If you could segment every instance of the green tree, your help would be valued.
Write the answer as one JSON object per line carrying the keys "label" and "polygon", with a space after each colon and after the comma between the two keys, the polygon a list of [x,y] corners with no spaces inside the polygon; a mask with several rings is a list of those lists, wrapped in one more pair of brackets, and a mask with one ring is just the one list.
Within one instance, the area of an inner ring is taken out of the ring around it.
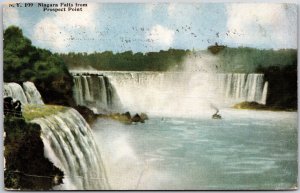
{"label": "green tree", "polygon": [[28,38],[24,37],[21,29],[15,26],[9,26],[4,32],[4,82],[16,82],[20,83],[26,81],[30,81],[34,82],[46,103],[59,104],[72,106],[74,102],[72,95],[72,90],[73,82],[72,77],[69,73],[67,67],[62,59],[56,54],[54,54],[47,50],[38,48],[32,45],[31,41]]}

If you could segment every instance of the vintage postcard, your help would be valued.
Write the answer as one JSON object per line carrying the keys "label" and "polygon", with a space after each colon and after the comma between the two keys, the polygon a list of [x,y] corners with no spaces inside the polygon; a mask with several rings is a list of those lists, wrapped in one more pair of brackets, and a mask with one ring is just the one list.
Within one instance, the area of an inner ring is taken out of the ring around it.
{"label": "vintage postcard", "polygon": [[4,169],[4,185],[6,190],[294,190],[298,188],[297,53],[298,5],[282,3],[102,3],[49,1],[36,3],[3,3],[3,57]]}

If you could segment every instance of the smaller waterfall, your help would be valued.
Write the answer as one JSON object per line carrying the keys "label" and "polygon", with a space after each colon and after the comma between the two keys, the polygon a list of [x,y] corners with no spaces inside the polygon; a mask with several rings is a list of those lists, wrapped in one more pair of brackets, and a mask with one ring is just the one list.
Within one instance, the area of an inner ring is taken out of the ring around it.
{"label": "smaller waterfall", "polygon": [[261,103],[264,104],[266,104],[267,96],[268,86],[268,82],[266,81],[263,88],[262,97]]}
{"label": "smaller waterfall", "polygon": [[251,102],[254,101],[262,104],[266,104],[266,101],[268,86],[267,82],[264,82],[264,75],[262,74],[218,74],[218,84],[217,89],[221,91],[221,94],[225,96],[226,100],[229,102],[234,102],[232,103],[247,101]]}
{"label": "smaller waterfall", "polygon": [[22,104],[44,104],[44,103],[41,96],[39,92],[35,86],[34,83],[30,82],[24,82],[22,86],[16,83],[12,83],[14,82],[10,83],[4,83],[4,90],[3,88],[4,93],[4,97],[11,97],[16,100],[20,100]]}
{"label": "smaller waterfall", "polygon": [[22,87],[19,84],[15,83],[4,83],[4,97],[8,97],[9,96],[13,98],[13,99],[20,100],[22,104],[28,104],[28,101],[26,96],[24,92]]}
{"label": "smaller waterfall", "polygon": [[41,137],[43,141],[45,150],[45,155],[49,160],[53,162],[55,166],[61,169],[65,175],[63,181],[64,184],[60,188],[68,190],[104,190],[110,188],[106,176],[105,168],[104,168],[101,156],[89,126],[81,115],[75,109],[69,109],[64,112],[42,118],[38,118],[31,121],[38,124],[42,127]]}
{"label": "smaller waterfall", "polygon": [[23,85],[23,89],[27,98],[29,104],[44,104],[44,103],[41,96],[39,92],[35,86],[34,83],[30,82],[24,82]]}
{"label": "smaller waterfall", "polygon": [[111,84],[106,76],[98,75],[75,75],[73,77],[75,86],[74,87],[74,95],[77,105],[84,105],[92,109],[95,113],[99,113],[105,111],[112,111],[117,110],[121,108],[120,101],[115,89]]}

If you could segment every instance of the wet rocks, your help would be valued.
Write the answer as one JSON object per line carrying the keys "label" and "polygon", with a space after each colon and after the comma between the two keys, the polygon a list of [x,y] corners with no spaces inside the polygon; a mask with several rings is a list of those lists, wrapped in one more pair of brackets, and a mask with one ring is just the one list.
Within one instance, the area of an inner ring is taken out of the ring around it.
{"label": "wet rocks", "polygon": [[121,114],[119,113],[103,114],[99,115],[99,117],[106,118],[108,118],[119,121],[123,123],[129,124],[134,123],[145,123],[145,120],[148,120],[149,118],[146,113],[142,113],[138,114],[137,112],[134,116],[131,116],[130,112],[126,112]]}
{"label": "wet rocks", "polygon": [[144,123],[144,119],[143,121],[141,117],[139,114],[135,114],[131,119],[132,122],[139,122]]}

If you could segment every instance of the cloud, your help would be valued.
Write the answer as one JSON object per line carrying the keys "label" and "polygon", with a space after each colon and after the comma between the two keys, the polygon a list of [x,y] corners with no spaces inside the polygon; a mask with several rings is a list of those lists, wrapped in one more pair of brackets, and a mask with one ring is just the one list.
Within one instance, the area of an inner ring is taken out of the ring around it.
{"label": "cloud", "polygon": [[179,3],[169,3],[167,7],[167,12],[169,17],[176,19],[181,16],[182,17],[191,17],[191,16],[195,10],[199,9],[200,4],[195,4],[189,3],[191,4]]}
{"label": "cloud", "polygon": [[57,12],[56,14],[56,18],[60,21],[56,21],[61,23],[64,25],[69,27],[78,26],[82,27],[93,28],[95,27],[96,19],[95,15],[98,10],[99,12],[99,4],[88,3],[88,7],[83,7],[83,11],[79,11]]}
{"label": "cloud", "polygon": [[174,16],[178,11],[177,9],[179,9],[177,7],[179,6],[175,3],[170,3],[167,8],[168,12],[169,17],[170,16]]}
{"label": "cloud", "polygon": [[274,47],[297,47],[297,14],[288,15],[292,13],[294,8],[285,4],[247,4],[241,3],[239,4],[230,4],[226,6],[228,16],[227,25],[228,35],[225,41],[233,41],[234,43],[250,45],[254,44],[268,45],[271,41]]}
{"label": "cloud", "polygon": [[174,33],[174,31],[160,25],[154,25],[149,32],[147,32],[146,36],[146,40],[150,42],[155,46],[166,48],[169,48],[172,44],[174,40],[175,31]]}
{"label": "cloud", "polygon": [[45,18],[35,25],[34,33],[33,35],[37,42],[44,44],[48,46],[49,46],[55,50],[63,50],[64,48],[68,43],[68,39],[71,35],[58,23],[56,23],[56,18]]}
{"label": "cloud", "polygon": [[83,12],[74,12],[70,11],[66,12],[56,12],[54,15],[44,18],[35,25],[34,30],[33,37],[38,43],[43,45],[50,46],[50,50],[61,51],[65,51],[67,47],[71,45],[73,40],[74,40],[76,35],[78,38],[78,31],[86,31],[90,32],[95,30],[96,24],[96,13],[98,10],[98,4],[89,4],[88,7],[83,8]]}
{"label": "cloud", "polygon": [[14,8],[9,8],[4,6],[3,9],[3,22],[4,28],[8,27],[10,25],[14,25],[19,26],[21,22],[20,23],[20,18],[18,10]]}

